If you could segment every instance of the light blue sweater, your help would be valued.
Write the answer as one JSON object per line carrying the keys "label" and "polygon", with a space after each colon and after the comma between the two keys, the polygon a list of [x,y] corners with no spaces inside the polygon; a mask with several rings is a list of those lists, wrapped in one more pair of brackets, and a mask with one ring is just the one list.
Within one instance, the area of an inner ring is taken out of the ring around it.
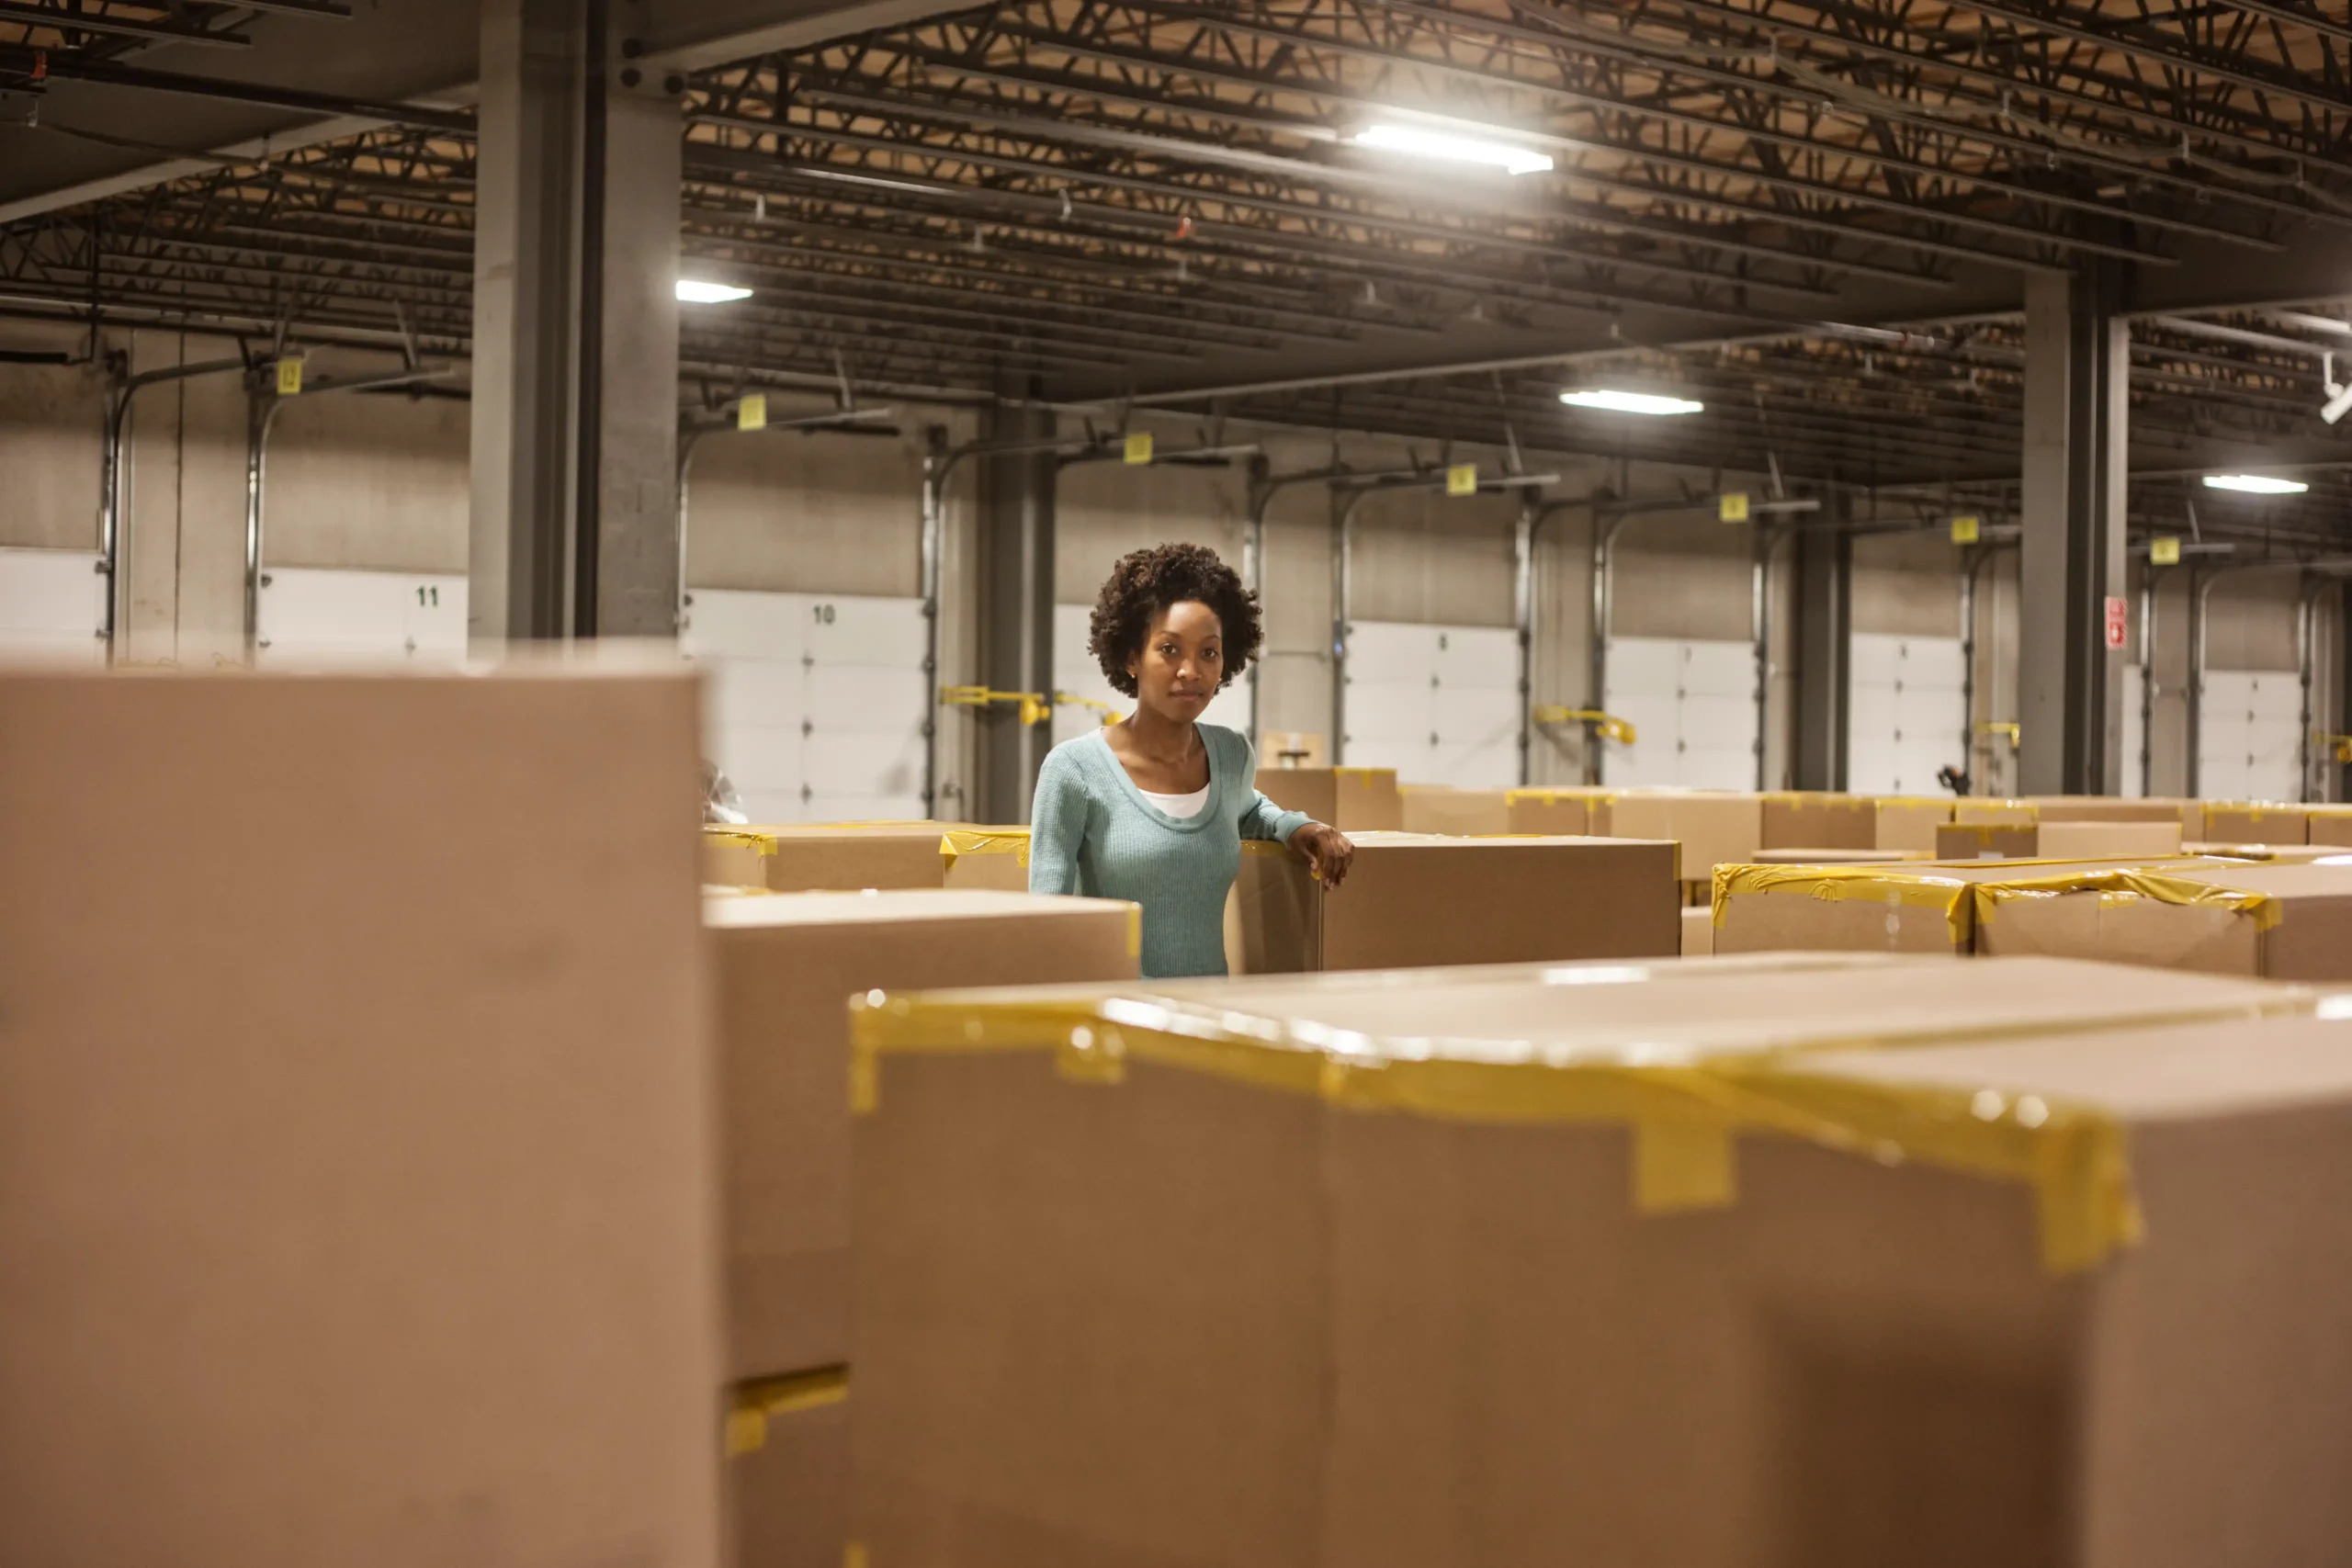
{"label": "light blue sweater", "polygon": [[1141,973],[1149,979],[1225,975],[1222,911],[1238,872],[1243,837],[1284,842],[1310,819],[1302,813],[1283,812],[1254,788],[1254,760],[1247,738],[1230,729],[1201,723],[1196,728],[1208,754],[1210,798],[1202,811],[1190,818],[1170,818],[1146,799],[1100,730],[1054,748],[1040,770],[1035,798],[1029,881],[1032,893],[1090,896],[1133,901],[1142,908]]}

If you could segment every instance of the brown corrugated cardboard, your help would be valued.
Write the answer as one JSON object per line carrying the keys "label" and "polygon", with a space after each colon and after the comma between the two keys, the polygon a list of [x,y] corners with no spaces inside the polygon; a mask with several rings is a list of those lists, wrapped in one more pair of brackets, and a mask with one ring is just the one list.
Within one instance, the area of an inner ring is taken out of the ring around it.
{"label": "brown corrugated cardboard", "polygon": [[1269,731],[1264,734],[1261,745],[1261,761],[1271,768],[1320,768],[1326,765],[1327,739],[1322,733]]}
{"label": "brown corrugated cardboard", "polygon": [[939,888],[944,870],[938,849],[942,833],[962,823],[910,822],[833,825],[789,825],[705,829],[706,881],[734,886],[763,886],[778,892]]}
{"label": "brown corrugated cardboard", "polygon": [[2306,818],[2308,842],[2312,845],[2352,847],[2352,806],[2315,806],[2308,808]]}
{"label": "brown corrugated cardboard", "polygon": [[[2250,1540],[2258,1560],[2322,1562],[2352,1517],[2342,1490],[2308,1482],[2352,1461],[2352,1373],[2334,1282],[2352,1272],[2352,1235],[2308,1196],[2352,1186],[2352,1053],[2330,1039],[2233,1081],[2251,1032],[2345,1026],[2243,1023],[2172,1050],[2117,1048],[2119,1016],[2250,1014],[2283,992],[2239,982],[2065,966],[1894,964],[1823,972],[1718,959],[1668,965],[1678,984],[1583,974],[1447,976],[1430,988],[1368,976],[1348,994],[1268,980],[1188,988],[1119,1010],[1140,1032],[1169,1003],[1232,1054],[1149,1055],[1130,1037],[1119,1083],[1075,1081],[1048,1055],[883,1055],[877,1109],[860,1127],[860,1224],[890,1243],[866,1251],[854,1430],[860,1532],[877,1562],[1216,1563],[1254,1568],[1650,1562],[1686,1568],[1869,1568],[1921,1561],[2113,1568],[2208,1568]],[[2098,1067],[2076,1067],[2069,1051],[1908,1049],[1799,1056],[1826,1077],[1920,1066],[1925,1105],[2023,1144],[2073,1126],[2072,1102],[2128,1122],[2149,1235],[2089,1275],[2045,1272],[2034,1190],[1835,1119],[1814,1136],[1741,1138],[1729,1206],[1645,1216],[1631,1201],[1642,1137],[1565,1085],[1630,1086],[1709,1053],[1976,1029],[1997,1035],[2082,1026]],[[1001,1001],[1099,1028],[1104,1008]],[[2253,1487],[2263,1516],[2187,1477]]]}
{"label": "brown corrugated cardboard", "polygon": [[2168,815],[2158,820],[2044,820],[2023,825],[1951,823],[1937,830],[1939,860],[1993,859],[2104,859],[2140,856],[2174,856],[2182,852],[2178,824]]}
{"label": "brown corrugated cardboard", "polygon": [[2150,878],[2089,878],[2079,892],[2055,892],[2047,883],[2024,895],[1997,897],[1978,910],[1977,950],[1988,953],[2040,953],[2170,968],[2312,981],[2352,980],[2352,865],[2244,864],[2167,869]]}
{"label": "brown corrugated cardboard", "polygon": [[1950,798],[1878,797],[1875,803],[1873,847],[1882,850],[1912,851],[1933,854],[1937,852],[1936,829],[1953,819],[1954,802]]}
{"label": "brown corrugated cardboard", "polygon": [[1599,835],[1652,840],[1671,839],[1682,844],[1681,874],[1694,880],[1706,880],[1715,864],[1751,862],[1761,846],[1763,798],[1755,793],[1696,792],[1615,793],[1594,801],[1592,829]]}
{"label": "brown corrugated cardboard", "polygon": [[1442,786],[1400,784],[1402,831],[1449,836],[1493,836],[1512,832],[1508,791],[1463,789]]}
{"label": "brown corrugated cardboard", "polygon": [[672,670],[629,675],[597,662],[471,676],[0,676],[0,1562],[34,1568],[640,1562],[707,1568],[718,1562],[719,1326],[709,998],[698,921],[697,683]]}
{"label": "brown corrugated cardboard", "polygon": [[2030,825],[2038,819],[2034,808],[2018,801],[1987,797],[1980,798],[1962,797],[1953,800],[1951,820],[1960,823],[2007,825]]}
{"label": "brown corrugated cardboard", "polygon": [[728,1376],[736,1381],[837,1363],[847,1358],[850,1137],[846,998],[876,987],[956,987],[1126,977],[1136,974],[1136,909],[1113,901],[985,892],[903,891],[709,901],[704,913],[718,956],[730,1344]]}
{"label": "brown corrugated cardboard", "polygon": [[1710,955],[1713,953],[1712,910],[1705,908],[1685,908],[1681,919],[1681,956],[1688,957]]}
{"label": "brown corrugated cardboard", "polygon": [[1781,792],[1763,795],[1760,849],[1838,849],[1870,851],[1877,848],[1877,803],[1872,797],[1814,792]]}
{"label": "brown corrugated cardboard", "polygon": [[850,1466],[850,1410],[845,1403],[832,1403],[768,1417],[762,1445],[729,1460],[726,1476],[733,1529],[732,1562],[739,1568],[842,1568],[849,1542],[852,1492]]}
{"label": "brown corrugated cardboard", "polygon": [[2347,855],[2346,846],[2316,841],[2308,845],[2227,844],[2189,843],[2183,846],[2183,853],[2212,858],[2233,859],[2266,863],[2296,864],[2312,863]]}
{"label": "brown corrugated cardboard", "polygon": [[2018,803],[2030,807],[2041,823],[2144,823],[2185,825],[2179,801],[2166,797],[2127,798],[2106,796],[2025,796]]}
{"label": "brown corrugated cardboard", "polygon": [[1359,838],[1348,880],[1337,890],[1323,888],[1300,859],[1275,845],[1247,842],[1234,895],[1238,919],[1238,973],[1261,974],[1596,957],[1671,956],[1680,949],[1672,844],[1590,839],[1499,839],[1470,840],[1369,835]]}
{"label": "brown corrugated cardboard", "polygon": [[1395,770],[1348,767],[1271,769],[1261,767],[1255,781],[1260,792],[1285,810],[1301,812],[1346,832],[1401,830],[1402,810]]}
{"label": "brown corrugated cardboard", "polygon": [[2293,844],[2309,842],[2311,811],[2306,807],[2271,803],[2230,803],[2210,802],[2205,805],[2203,839],[2211,841]]}
{"label": "brown corrugated cardboard", "polygon": [[1514,789],[1507,792],[1508,832],[1553,836],[1584,836],[1591,830],[1590,806],[1608,792],[1592,788],[1563,787]]}
{"label": "brown corrugated cardboard", "polygon": [[1894,864],[1930,858],[1914,852],[1886,852],[1874,849],[1867,850],[1809,848],[1761,850],[1751,863],[1788,865],[1810,864]]}
{"label": "brown corrugated cardboard", "polygon": [[1882,869],[1868,867],[1760,867],[1719,878],[1713,903],[1717,953],[1812,951],[1964,955],[1974,950],[1973,886],[1984,882],[2021,880],[2078,870],[2204,865],[2208,863],[2182,858],[2101,862],[1920,862]]}

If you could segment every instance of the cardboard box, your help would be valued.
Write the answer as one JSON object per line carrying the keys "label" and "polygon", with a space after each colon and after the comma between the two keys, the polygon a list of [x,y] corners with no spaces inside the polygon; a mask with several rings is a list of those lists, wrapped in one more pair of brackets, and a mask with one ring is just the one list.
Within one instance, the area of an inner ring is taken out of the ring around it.
{"label": "cardboard box", "polygon": [[1306,767],[1272,769],[1261,766],[1255,780],[1259,791],[1284,810],[1299,812],[1348,833],[1402,830],[1402,807],[1395,772],[1391,769]]}
{"label": "cardboard box", "polygon": [[2352,806],[2313,806],[2306,809],[2306,828],[2309,844],[2352,848]]}
{"label": "cardboard box", "polygon": [[1262,764],[1270,768],[1321,768],[1327,765],[1327,739],[1322,733],[1268,731],[1263,737],[1261,750]]}
{"label": "cardboard box", "polygon": [[1590,805],[1610,793],[1594,787],[1518,788],[1507,792],[1507,830],[1511,833],[1550,836],[1586,836],[1591,829]]}
{"label": "cardboard box", "polygon": [[1752,863],[1772,865],[1797,865],[1811,864],[1852,865],[1895,864],[1931,858],[1916,852],[1867,850],[1811,848],[1807,849],[1775,849],[1760,851]]}
{"label": "cardboard box", "polygon": [[1782,792],[1763,795],[1760,849],[1837,849],[1870,851],[1877,848],[1877,803],[1872,797],[1813,792]]}
{"label": "cardboard box", "polygon": [[995,828],[991,829],[952,829],[940,835],[938,850],[943,861],[943,884],[948,889],[1028,892],[1031,831],[1025,828]]}
{"label": "cardboard box", "polygon": [[1938,830],[1939,859],[2107,859],[2140,856],[2176,856],[2183,852],[2177,823],[2168,816],[2160,820],[2044,820],[2026,825],[1950,823]]}
{"label": "cardboard box", "polygon": [[[918,999],[871,1021],[903,1045],[1044,1024],[1034,1054],[883,1054],[877,1107],[859,1129],[860,1226],[888,1243],[862,1251],[855,1466],[860,1534],[877,1562],[1332,1564],[1651,1562],[1710,1568],[1917,1562],[1905,1541],[1955,1545],[1950,1562],[2207,1568],[2248,1539],[2265,1562],[2337,1536],[2343,1501],[2267,1449],[2286,1435],[2323,1475],[2352,1459],[2352,1371],[2332,1281],[2352,1272],[2352,1231],[2306,1195],[2352,1187],[2352,1055],[2333,1040],[2234,1089],[2225,1074],[2252,1031],[2319,1026],[2235,1022],[2141,1073],[2122,1050],[2075,1074],[2063,1048],[2033,1059],[1935,1051],[1936,1034],[2077,1030],[2102,1047],[2124,1018],[2245,1019],[2301,995],[2253,983],[2066,965],[2005,962],[1998,975],[1915,962],[1832,968],[1721,958],[1694,963],[1214,983],[1113,1004],[1105,994]],[[1810,1134],[1744,1137],[1718,1149],[1729,1191],[1679,1189],[1674,1080],[1750,1084],[1768,1104],[1816,1060],[1859,1085],[1849,1102],[1821,1095]],[[2127,1122],[2149,1236],[2089,1274],[2045,1272],[2042,1250],[2079,1223],[2086,1251],[2112,1241],[2116,1210],[2019,1179],[2078,1128]],[[1123,1035],[1120,1080],[1091,1083],[1069,1039],[1157,1017]],[[1928,1062],[1928,1089],[1875,1094],[1863,1071]],[[2064,1544],[2069,1518],[2129,1550],[2084,1557]],[[1839,1038],[1918,1043],[1877,1053],[1816,1054]],[[1925,1110],[1899,1136],[1875,1108]],[[1908,1141],[1927,1125],[1956,1127],[1951,1145]],[[2089,1100],[2105,1122],[2048,1114]],[[2182,1483],[2215,1464],[2225,1489]]]}
{"label": "cardboard box", "polygon": [[1132,977],[1137,973],[1138,910],[1116,901],[984,892],[902,891],[857,896],[819,895],[709,901],[704,916],[718,959],[730,1381],[838,1364],[848,1355],[850,1072],[847,998],[878,987],[959,987]]}
{"label": "cardboard box", "polygon": [[2209,841],[2294,844],[2309,842],[2311,813],[2307,807],[2267,803],[2208,803],[2204,810],[2204,831],[2199,836]]}
{"label": "cardboard box", "polygon": [[1408,832],[1449,836],[1497,836],[1510,832],[1510,791],[1459,789],[1438,785],[1400,785],[1402,829]]}
{"label": "cardboard box", "polygon": [[2346,846],[2316,842],[2307,845],[2226,844],[2190,843],[2183,846],[2183,853],[2209,858],[2239,860],[2261,863],[2299,864],[2315,863],[2352,854]]}
{"label": "cardboard box", "polygon": [[1706,881],[1715,864],[1751,862],[1761,848],[1763,797],[1754,793],[1707,792],[1616,793],[1597,799],[1592,806],[1592,832],[1602,836],[1675,840],[1682,844],[1681,874],[1692,880]]}
{"label": "cardboard box", "polygon": [[2013,882],[2078,870],[2193,867],[2210,863],[2180,856],[2171,859],[2097,862],[1922,862],[1882,868],[1862,866],[1728,868],[1717,877],[1712,904],[1717,953],[1819,951],[1962,956],[1975,950],[1975,886],[1991,882]]}
{"label": "cardboard box", "polygon": [[2025,796],[2018,803],[2033,810],[2036,819],[2044,823],[2137,823],[2186,825],[2180,810],[2181,802],[2168,797],[2127,798],[2106,796]]}
{"label": "cardboard box", "polygon": [[1712,910],[1706,908],[1686,908],[1681,914],[1681,956],[1688,957],[1710,955],[1713,953]]}
{"label": "cardboard box", "polygon": [[2034,953],[2289,980],[2337,981],[2352,979],[2352,864],[2241,864],[2076,874],[2062,870],[2013,889],[1997,885],[1978,888],[1978,950],[1992,954]]}
{"label": "cardboard box", "polygon": [[1319,886],[1304,862],[1278,845],[1246,841],[1235,891],[1239,949],[1227,958],[1236,974],[1265,974],[1598,957],[1672,956],[1680,950],[1673,844],[1591,839],[1456,840],[1368,835],[1359,838],[1349,878],[1337,891]]}
{"label": "cardboard box", "polygon": [[866,889],[935,889],[943,886],[944,866],[939,851],[942,832],[966,824],[913,822],[837,825],[792,825],[705,829],[706,883],[762,886],[776,892],[856,891]]}
{"label": "cardboard box", "polygon": [[430,1562],[717,1563],[720,1537],[714,1412],[720,1387],[711,1020],[697,889],[698,683],[671,658],[658,672],[609,655],[475,675],[0,675],[0,1561],[32,1568],[241,1568],[299,1562],[397,1568]]}
{"label": "cardboard box", "polygon": [[756,1423],[757,1444],[731,1452],[725,1471],[736,1568],[842,1568],[851,1537],[850,1410],[845,1398],[816,1398],[779,1381],[781,1395]]}
{"label": "cardboard box", "polygon": [[1954,801],[1949,798],[1878,797],[1875,802],[1873,847],[1881,850],[1922,852],[1931,855],[1937,852],[1936,830],[1953,819]]}
{"label": "cardboard box", "polygon": [[1957,823],[2001,825],[2031,825],[2039,819],[2036,808],[2020,801],[1985,797],[1982,798],[1961,797],[1953,800],[1951,820]]}

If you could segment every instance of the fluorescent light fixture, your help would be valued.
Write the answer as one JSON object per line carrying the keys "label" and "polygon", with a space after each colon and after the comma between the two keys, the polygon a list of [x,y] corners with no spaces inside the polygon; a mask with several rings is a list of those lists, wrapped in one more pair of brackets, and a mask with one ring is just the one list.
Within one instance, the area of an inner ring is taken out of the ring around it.
{"label": "fluorescent light fixture", "polygon": [[1428,159],[1498,167],[1513,175],[1549,171],[1555,167],[1552,156],[1502,140],[1394,121],[1374,122],[1349,139],[1357,145]]}
{"label": "fluorescent light fixture", "polygon": [[1586,389],[1561,392],[1560,401],[1570,406],[1611,412],[1648,415],[1674,415],[1696,413],[1703,411],[1703,402],[1669,396],[1613,389]]}
{"label": "fluorescent light fixture", "polygon": [[2205,475],[2201,481],[2206,488],[2262,495],[2295,494],[2306,491],[2310,487],[2303,481],[2255,474]]}
{"label": "fluorescent light fixture", "polygon": [[752,289],[718,283],[681,278],[675,284],[675,298],[679,302],[707,304],[731,302],[748,298],[753,293]]}

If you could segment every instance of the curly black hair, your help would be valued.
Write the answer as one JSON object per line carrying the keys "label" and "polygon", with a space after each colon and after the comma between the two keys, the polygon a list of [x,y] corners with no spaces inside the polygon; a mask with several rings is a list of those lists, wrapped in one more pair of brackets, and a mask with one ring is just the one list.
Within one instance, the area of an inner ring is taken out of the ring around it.
{"label": "curly black hair", "polygon": [[1091,619],[1089,645],[1111,686],[1125,696],[1137,696],[1137,683],[1126,666],[1140,654],[1154,618],[1180,602],[1201,602],[1219,618],[1223,637],[1222,687],[1241,673],[1257,655],[1262,641],[1259,598],[1215,552],[1199,545],[1170,543],[1131,553],[1118,562],[1103,586]]}

